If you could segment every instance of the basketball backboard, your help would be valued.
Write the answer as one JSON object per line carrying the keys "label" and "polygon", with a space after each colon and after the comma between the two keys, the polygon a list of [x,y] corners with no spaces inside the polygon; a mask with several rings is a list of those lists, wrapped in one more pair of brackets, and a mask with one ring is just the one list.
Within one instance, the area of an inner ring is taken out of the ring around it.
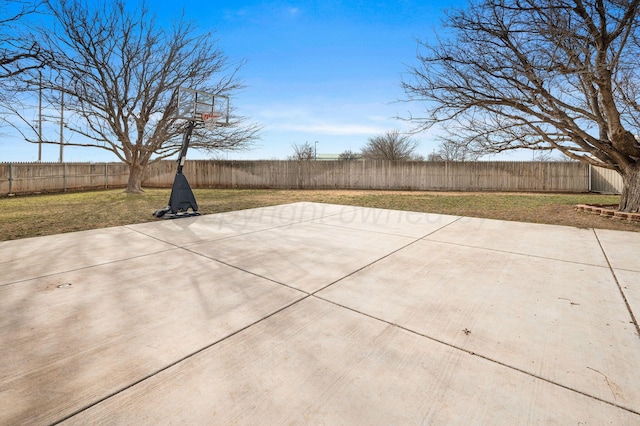
{"label": "basketball backboard", "polygon": [[179,87],[178,91],[178,105],[176,111],[176,117],[182,119],[190,120],[198,122],[202,122],[214,120],[217,125],[229,125],[229,96],[217,95],[201,91]]}

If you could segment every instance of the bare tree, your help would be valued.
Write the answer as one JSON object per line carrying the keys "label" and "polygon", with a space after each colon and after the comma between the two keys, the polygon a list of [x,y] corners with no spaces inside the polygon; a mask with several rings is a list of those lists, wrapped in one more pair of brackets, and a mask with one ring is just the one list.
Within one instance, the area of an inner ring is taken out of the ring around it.
{"label": "bare tree", "polygon": [[543,162],[549,162],[554,161],[554,159],[552,151],[545,150],[539,151],[535,151],[534,149],[532,157],[532,161]]}
{"label": "bare tree", "polygon": [[[67,127],[81,136],[81,141],[68,143],[69,145],[101,148],[111,152],[128,165],[130,170],[127,192],[140,192],[143,173],[149,163],[174,155],[179,151],[185,123],[176,118],[177,88],[185,87],[217,94],[227,94],[242,87],[236,77],[237,67],[231,67],[228,60],[219,49],[211,33],[202,34],[192,25],[180,19],[170,29],[160,28],[144,5],[128,8],[124,0],[89,5],[82,0],[47,1],[48,9],[55,19],[55,28],[42,28],[39,35],[47,50],[56,54],[51,66],[53,77],[44,82],[47,87],[65,95],[65,107],[70,117]],[[213,150],[232,150],[245,149],[258,134],[259,126],[249,123],[243,117],[232,117],[230,127],[217,127],[215,131],[199,129],[192,137],[191,147]]]}
{"label": "bare tree", "polygon": [[305,144],[292,144],[292,149],[293,147],[294,152],[289,158],[289,160],[298,161],[309,161],[315,159],[315,150],[313,146],[308,142],[303,143]]}
{"label": "bare tree", "polygon": [[418,65],[403,83],[410,100],[426,102],[429,106],[426,117],[409,117],[425,128],[446,121],[453,138],[480,153],[494,153],[519,148],[556,149],[572,159],[615,170],[621,174],[624,184],[620,210],[637,212],[640,208],[640,145],[634,135],[640,134],[640,61],[639,0],[479,0],[471,2],[468,9],[450,12],[446,23],[455,35],[455,40],[440,40],[431,44],[423,43]]}
{"label": "bare tree", "polygon": [[15,84],[18,76],[32,70],[42,67],[47,58],[33,34],[28,30],[25,21],[28,16],[36,12],[38,4],[34,1],[12,0],[0,0],[0,104],[4,106],[10,103],[12,96],[18,90]]}
{"label": "bare tree", "polygon": [[408,136],[401,134],[398,130],[394,130],[369,138],[368,142],[362,150],[362,157],[366,159],[379,159],[396,161],[403,160],[411,160],[415,155],[415,151],[419,144]]}
{"label": "bare tree", "polygon": [[428,154],[427,159],[427,161],[435,161],[433,162],[442,161],[446,161],[440,153],[434,150],[432,153]]}
{"label": "bare tree", "polygon": [[467,161],[477,161],[481,155],[479,152],[471,150],[467,144],[458,142],[458,141],[450,139],[446,139],[441,142],[438,149],[437,154],[441,161],[458,161],[462,162]]}
{"label": "bare tree", "polygon": [[362,156],[358,153],[350,150],[346,150],[339,155],[339,160],[345,161],[358,160],[362,158]]}

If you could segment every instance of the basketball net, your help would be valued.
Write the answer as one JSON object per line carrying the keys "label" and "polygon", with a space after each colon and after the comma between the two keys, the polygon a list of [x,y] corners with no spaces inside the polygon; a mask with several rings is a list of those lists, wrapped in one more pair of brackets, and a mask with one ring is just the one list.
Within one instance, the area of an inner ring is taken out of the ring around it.
{"label": "basketball net", "polygon": [[204,112],[201,114],[204,127],[205,127],[210,130],[214,130],[217,124],[217,120],[222,117],[222,114],[218,112]]}

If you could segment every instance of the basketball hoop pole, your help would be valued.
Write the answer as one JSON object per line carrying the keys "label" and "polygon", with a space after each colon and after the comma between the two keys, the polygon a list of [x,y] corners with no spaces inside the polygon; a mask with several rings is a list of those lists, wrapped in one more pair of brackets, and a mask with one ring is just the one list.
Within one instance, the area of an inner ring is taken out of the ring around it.
{"label": "basketball hoop pole", "polygon": [[160,218],[170,219],[200,215],[195,197],[186,178],[182,172],[193,129],[195,126],[195,120],[189,120],[183,139],[182,144],[177,161],[178,165],[176,174],[172,188],[168,206],[153,213],[153,217]]}
{"label": "basketball hoop pole", "polygon": [[189,119],[188,125],[186,131],[184,135],[182,144],[177,161],[178,165],[177,173],[182,173],[182,170],[186,156],[190,141],[193,129],[195,126],[195,121]]}

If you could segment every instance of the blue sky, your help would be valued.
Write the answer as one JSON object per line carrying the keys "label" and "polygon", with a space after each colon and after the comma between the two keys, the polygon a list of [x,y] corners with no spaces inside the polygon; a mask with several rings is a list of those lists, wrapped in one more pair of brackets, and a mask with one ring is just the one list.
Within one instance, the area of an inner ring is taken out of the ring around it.
{"label": "blue sky", "polygon": [[[146,4],[163,21],[169,22],[182,11],[203,30],[215,30],[221,48],[231,61],[246,61],[239,74],[247,87],[240,92],[232,94],[231,101],[241,115],[247,116],[264,127],[261,139],[252,150],[238,153],[219,153],[218,158],[241,159],[284,159],[293,153],[292,144],[316,143],[319,154],[338,154],[346,150],[360,151],[370,137],[395,129],[408,130],[412,126],[394,117],[421,113],[422,105],[397,101],[405,97],[399,83],[410,65],[416,65],[417,40],[431,40],[440,29],[443,9],[464,6],[464,0],[418,1],[414,0],[380,1],[372,0],[276,1],[160,0]],[[0,143],[1,161],[37,161],[37,146],[5,136]],[[100,150],[81,148],[66,148],[64,161],[115,161],[115,157]],[[419,143],[419,153],[425,156],[438,147],[433,135],[428,132],[414,136]],[[44,146],[42,161],[57,161],[59,150],[57,146]],[[208,158],[212,156],[191,150],[187,158]]]}
{"label": "blue sky", "polygon": [[[415,60],[417,38],[431,37],[442,16],[442,8],[457,3],[416,1],[353,1],[256,2],[235,2],[221,7],[223,14],[219,31],[221,47],[236,58],[245,58],[247,62],[241,74],[248,87],[232,100],[239,111],[265,126],[263,137],[257,149],[247,153],[229,154],[229,158],[285,158],[292,153],[292,143],[317,142],[318,153],[340,153],[348,149],[357,151],[365,145],[369,137],[395,129],[408,130],[408,124],[394,118],[420,106],[395,102],[404,96],[400,84],[402,75]],[[436,146],[428,135],[419,135],[420,151],[426,155]],[[184,2],[187,11],[196,3]],[[211,25],[203,18],[203,26]]]}

